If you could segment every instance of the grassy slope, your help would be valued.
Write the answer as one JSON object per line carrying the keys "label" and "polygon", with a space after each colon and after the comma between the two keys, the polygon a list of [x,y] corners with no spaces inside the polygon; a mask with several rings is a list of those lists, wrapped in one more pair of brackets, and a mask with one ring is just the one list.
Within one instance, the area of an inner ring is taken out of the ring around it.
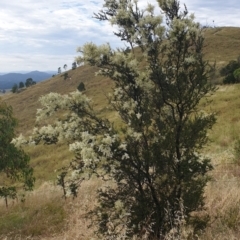
{"label": "grassy slope", "polygon": [[216,60],[219,65],[228,63],[231,60],[235,60],[240,54],[240,28],[234,27],[220,27],[218,28],[214,28],[206,29],[205,32],[205,49],[206,59],[211,60],[209,61],[214,61]]}
{"label": "grassy slope", "polygon": [[[210,135],[212,142],[205,150],[206,154],[210,155],[213,159],[216,169],[213,173],[213,179],[218,180],[212,182],[206,190],[207,205],[210,209],[212,220],[217,216],[217,220],[214,220],[211,227],[206,232],[205,239],[211,239],[215,231],[221,232],[218,239],[224,238],[224,233],[229,234],[236,235],[239,229],[234,226],[240,222],[240,211],[236,212],[240,205],[240,197],[235,195],[240,190],[237,183],[238,178],[237,173],[232,174],[233,170],[227,162],[233,162],[232,151],[233,142],[240,136],[240,113],[237,111],[240,106],[239,84],[234,86],[220,86],[216,94],[212,98],[212,104],[207,106],[202,106],[203,109],[216,111],[218,116],[218,121]],[[84,82],[86,89],[86,94],[94,100],[96,109],[102,116],[107,117],[113,121],[117,118],[116,114],[107,109],[107,101],[105,95],[110,91],[113,86],[109,79],[94,76],[95,69],[87,66],[83,66],[76,69],[68,71],[69,79],[65,80],[60,75],[33,86],[18,94],[10,94],[3,97],[6,102],[13,106],[14,114],[19,120],[19,125],[17,132],[26,134],[30,133],[30,129],[34,126],[36,109],[39,107],[38,98],[41,96],[50,92],[57,92],[62,94],[66,94],[76,89],[80,82]],[[218,69],[229,61],[237,58],[240,54],[240,28],[222,28],[205,29],[205,58],[212,62],[216,60],[216,64]],[[26,149],[31,156],[37,180],[37,187],[47,181],[54,180],[57,174],[55,170],[66,164],[71,155],[67,150],[67,146],[59,144],[55,147],[47,146],[40,146]],[[79,237],[76,239],[87,239],[90,234],[86,227],[80,230],[78,228],[79,224],[83,224],[80,220],[76,220],[86,209],[92,206],[93,193],[89,193],[83,200],[83,195],[74,203],[79,207],[78,211],[69,218],[67,224],[71,224],[71,231],[66,233],[65,237],[69,234],[75,237],[85,233],[85,237]],[[0,219],[0,237],[1,235],[1,223],[6,223],[10,213],[14,213],[23,214],[23,209],[16,209],[14,208],[8,213],[5,212]],[[19,232],[23,233],[24,226],[14,228],[10,223],[8,231]],[[42,211],[47,203],[44,199],[36,211]],[[226,214],[233,208],[235,215],[229,219],[229,214]],[[230,200],[226,202],[226,198],[232,197],[234,195],[235,206]],[[44,230],[44,225],[38,234],[49,235]],[[53,204],[56,202],[54,195],[49,201]],[[31,217],[32,212],[29,209],[25,214]],[[51,218],[51,211],[43,213]],[[31,196],[29,202],[34,201],[34,196]],[[84,208],[78,205],[84,201]],[[55,220],[63,216],[59,216],[55,214]],[[57,207],[65,209],[64,204]],[[239,166],[234,165],[236,171]],[[97,184],[92,183],[94,189]],[[31,235],[31,231],[24,234]],[[80,190],[84,192],[88,190],[83,188],[84,189]],[[58,231],[56,226],[53,231]],[[218,75],[216,81],[220,81]],[[215,190],[221,188],[221,192]],[[228,187],[224,186],[229,182]],[[223,182],[223,178],[228,180]],[[41,223],[41,213],[39,219]],[[229,222],[227,225],[223,222]],[[239,52],[235,51],[239,48]]]}

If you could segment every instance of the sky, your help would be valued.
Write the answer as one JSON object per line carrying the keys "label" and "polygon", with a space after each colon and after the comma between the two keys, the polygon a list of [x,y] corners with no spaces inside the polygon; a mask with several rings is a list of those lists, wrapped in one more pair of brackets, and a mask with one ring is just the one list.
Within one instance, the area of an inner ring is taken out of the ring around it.
{"label": "sky", "polygon": [[[93,13],[98,13],[102,8],[105,0],[43,0],[39,1],[33,0],[0,0],[0,73],[27,71],[32,71],[36,70],[43,71],[57,71],[58,67],[62,68],[66,63],[69,70],[75,58],[78,54],[75,49],[87,42],[92,42],[98,44],[102,44],[108,42],[113,47],[121,46],[121,42],[113,34],[114,29],[108,22],[101,22],[93,18]],[[239,9],[240,10],[239,0],[181,0],[181,5],[185,3],[190,13],[194,13],[196,18],[202,25],[215,26],[233,26],[240,27]],[[140,8],[148,3],[158,6],[155,0],[139,0]]]}

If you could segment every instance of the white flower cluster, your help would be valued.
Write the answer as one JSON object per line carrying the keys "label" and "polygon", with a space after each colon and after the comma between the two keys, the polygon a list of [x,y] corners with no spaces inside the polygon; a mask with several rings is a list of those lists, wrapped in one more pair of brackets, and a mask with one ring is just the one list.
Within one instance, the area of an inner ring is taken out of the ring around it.
{"label": "white flower cluster", "polygon": [[103,138],[102,137],[101,142],[98,147],[99,152],[101,152],[102,153],[104,157],[111,158],[113,155],[111,148],[112,144],[118,139],[118,136],[117,135],[111,136],[109,134],[105,134]]}
{"label": "white flower cluster", "polygon": [[17,138],[13,138],[11,142],[13,144],[17,147],[21,147],[23,145],[27,144],[28,142],[21,133]]}
{"label": "white flower cluster", "polygon": [[116,87],[114,90],[114,95],[117,96],[121,96],[124,92],[122,88],[123,87]]}
{"label": "white flower cluster", "polygon": [[37,121],[39,121],[44,118],[50,116],[58,110],[60,109],[63,110],[67,110],[76,106],[83,108],[85,108],[90,105],[89,104],[91,100],[85,96],[85,95],[78,91],[75,91],[69,94],[71,95],[63,95],[56,93],[50,93],[44,96],[40,97],[39,101],[43,107],[41,109],[37,109]]}
{"label": "white flower cluster", "polygon": [[129,127],[128,126],[127,131],[128,136],[129,136],[133,138],[137,141],[139,141],[141,139],[142,135],[143,134],[139,132],[135,132],[133,128]]}
{"label": "white flower cluster", "polygon": [[81,157],[85,164],[85,167],[87,167],[93,164],[95,165],[96,164],[94,163],[99,161],[99,159],[94,149],[94,148],[96,144],[96,138],[94,135],[90,134],[87,132],[82,132],[81,135],[81,141],[77,141],[69,145],[69,150],[81,155]]}
{"label": "white flower cluster", "polygon": [[60,94],[56,93],[52,93],[52,92],[48,94],[41,97],[40,97],[39,101],[43,107],[44,108],[38,109],[37,110],[37,119],[35,120],[39,121],[42,119],[48,117],[46,116],[51,116],[62,104],[63,97]]}
{"label": "white flower cluster", "polygon": [[[18,137],[13,139],[12,142],[15,145],[19,147],[24,144],[37,144],[42,141],[49,144],[54,143],[60,140],[66,139],[71,141],[82,138],[82,132],[84,128],[85,122],[89,120],[83,115],[87,112],[92,114],[92,110],[89,104],[90,100],[85,95],[78,91],[74,91],[68,95],[61,95],[57,93],[50,93],[46,95],[41,97],[39,100],[42,105],[42,108],[37,110],[37,120],[39,121],[42,119],[52,115],[59,110],[63,110],[67,113],[65,115],[61,115],[61,120],[56,121],[51,124],[40,127],[35,127],[32,132],[32,136],[26,139],[22,136],[22,134]],[[82,111],[81,117],[79,117],[79,111]]]}
{"label": "white flower cluster", "polygon": [[119,149],[126,151],[127,149],[127,144],[125,143],[123,143],[119,145]]}
{"label": "white flower cluster", "polygon": [[33,136],[38,138],[44,141],[48,140],[46,141],[50,142],[53,141],[53,140],[58,138],[59,132],[61,132],[61,128],[60,126],[60,130],[56,127],[51,126],[53,125],[46,125],[48,126],[44,126],[40,128],[34,128],[33,131]]}
{"label": "white flower cluster", "polygon": [[196,61],[196,60],[193,55],[190,56],[185,58],[184,61],[185,63],[190,64],[197,62]]}
{"label": "white flower cluster", "polygon": [[21,134],[17,137],[12,139],[11,143],[15,145],[15,146],[19,148],[24,145],[35,145],[36,143],[33,137],[31,136],[30,135],[29,139],[27,139]]}
{"label": "white flower cluster", "polygon": [[127,159],[129,159],[130,158],[128,154],[126,153],[125,152],[122,156],[122,160]]}
{"label": "white flower cluster", "polygon": [[124,6],[122,6],[122,8],[119,7],[118,11],[115,17],[114,15],[110,20],[111,25],[115,25],[118,24],[119,20],[125,20],[131,18],[130,13],[127,11],[126,11]]}
{"label": "white flower cluster", "polygon": [[85,106],[85,107],[88,106],[91,101],[91,99],[89,99],[86,95],[81,92],[80,93],[77,89],[76,91],[70,93],[70,98],[69,98],[65,96],[64,99],[64,100],[68,100],[70,102],[66,102],[66,106],[72,105]]}
{"label": "white flower cluster", "polygon": [[141,87],[139,88],[144,89],[145,92],[148,93],[154,88],[155,88],[154,83],[153,85],[152,81],[149,81],[150,75],[149,77],[150,73],[147,69],[146,71],[140,73],[138,77],[137,79],[136,77],[136,82],[135,86],[137,87]]}
{"label": "white flower cluster", "polygon": [[80,170],[73,170],[71,173],[71,180],[74,180],[72,181],[77,180],[78,180],[81,172]]}
{"label": "white flower cluster", "polygon": [[60,122],[58,123],[59,127],[59,134],[59,138],[64,139],[70,139],[68,140],[74,139],[78,139],[81,134],[82,119],[81,119],[76,115],[78,114],[73,113],[69,116],[68,117],[68,121],[63,122],[65,123]]}
{"label": "white flower cluster", "polygon": [[121,109],[126,110],[129,115],[135,114],[135,113],[137,110],[138,103],[132,99],[125,99],[123,103],[123,100],[121,100],[125,98],[123,89],[121,88],[116,88],[114,92],[115,98],[115,99],[111,101],[111,104],[116,107]]}
{"label": "white flower cluster", "polygon": [[107,57],[111,54],[111,49],[109,44],[104,44],[100,46],[98,46],[93,43],[86,43],[83,47],[79,47],[77,50],[77,52],[79,52],[83,55],[76,58],[76,60],[78,63],[82,63],[89,62],[91,59],[91,62],[95,62],[97,64],[101,64],[102,60]]}
{"label": "white flower cluster", "polygon": [[105,134],[102,138],[98,138],[88,132],[82,132],[81,135],[81,140],[73,143],[69,145],[69,150],[75,152],[75,154],[80,154],[81,157],[84,162],[85,166],[86,167],[84,168],[92,166],[91,167],[95,166],[97,162],[106,158],[110,158],[114,155],[113,154],[111,147],[114,142],[118,139],[118,135],[110,136],[109,134]]}

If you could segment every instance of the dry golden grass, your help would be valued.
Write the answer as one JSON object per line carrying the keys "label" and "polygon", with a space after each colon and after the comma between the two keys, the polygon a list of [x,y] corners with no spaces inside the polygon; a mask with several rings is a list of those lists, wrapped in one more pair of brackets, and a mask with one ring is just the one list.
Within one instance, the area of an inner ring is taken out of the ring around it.
{"label": "dry golden grass", "polygon": [[68,211],[69,217],[66,222],[66,227],[65,231],[52,237],[43,238],[43,240],[63,240],[61,239],[68,240],[84,240],[93,239],[98,240],[94,238],[94,228],[89,228],[90,222],[86,217],[87,212],[93,209],[96,203],[96,190],[104,184],[98,180],[92,181],[84,182],[79,190],[78,197],[72,201],[71,199],[67,200],[65,207]]}
{"label": "dry golden grass", "polygon": [[204,30],[205,42],[205,47],[204,51],[206,59],[210,61],[216,61],[218,65],[222,65],[226,64],[231,60],[236,59],[240,54],[240,28],[234,27],[218,27],[216,28],[208,28]]}
{"label": "dry golden grass", "polygon": [[206,59],[213,65],[216,60],[216,73],[213,79],[212,78],[212,82],[217,83],[217,84],[222,83],[222,79],[219,74],[219,70],[224,66],[230,61],[232,60],[236,60],[237,58],[240,54],[240,28],[234,27],[219,27],[215,28],[208,28],[204,30],[205,40],[205,46],[204,50],[205,58]]}
{"label": "dry golden grass", "polygon": [[[95,203],[95,191],[102,183],[96,180],[84,183],[81,188],[77,199],[64,202],[61,197],[61,191],[50,184],[43,184],[49,181],[54,183],[57,174],[56,170],[67,164],[72,157],[66,145],[61,143],[54,146],[40,146],[25,148],[31,157],[31,163],[35,170],[36,181],[36,190],[27,197],[24,207],[19,203],[9,207],[8,211],[2,206],[0,214],[0,239],[26,239],[26,236],[31,236],[27,239],[61,240],[80,239],[85,240],[93,238],[93,230],[87,227],[89,223],[83,216],[88,210],[92,209]],[[240,92],[240,84],[231,86],[220,86],[218,90],[211,98],[212,102],[207,105],[201,104],[201,108],[206,111],[217,111],[217,123],[209,133],[211,143],[204,149],[204,153],[212,158],[215,169],[211,174],[213,179],[208,185],[205,192],[206,198],[206,210],[210,215],[210,224],[206,231],[201,235],[199,239],[240,239],[240,169],[234,160],[233,151],[234,141],[240,137]],[[87,95],[94,100],[94,106],[101,116],[105,117],[118,124],[118,115],[108,109],[106,95],[111,91],[113,84],[110,80],[95,76],[95,69],[85,65],[74,70],[68,71],[69,79],[65,80],[63,76],[57,76],[33,86],[18,94],[10,94],[3,96],[4,100],[13,107],[14,113],[20,122],[16,133],[29,134],[35,123],[35,117],[36,109],[39,108],[38,98],[50,92],[55,92],[66,94],[76,89],[81,81],[85,84]],[[205,58],[212,62],[216,61],[217,70],[229,61],[236,59],[240,52],[240,28],[222,28],[205,29],[206,44],[205,49]],[[54,205],[62,215],[51,215],[51,210]],[[217,81],[221,81],[218,74]],[[34,233],[35,228],[40,230]],[[23,222],[22,216],[26,216]],[[28,222],[34,217],[34,221]],[[1,226],[9,226],[3,228]]]}
{"label": "dry golden grass", "polygon": [[64,209],[65,204],[62,195],[61,191],[55,186],[50,183],[45,182],[38,189],[31,193],[28,193],[26,197],[26,201],[22,203],[20,200],[9,201],[9,206],[7,209],[4,205],[3,199],[0,203],[0,239],[40,239],[45,236],[50,236],[57,232],[61,232],[65,227],[66,210]]}
{"label": "dry golden grass", "polygon": [[240,193],[240,166],[234,164],[234,157],[231,151],[227,150],[216,154],[209,155],[213,160],[215,166],[215,170],[211,174],[213,179],[208,185],[205,192],[206,200],[206,211],[210,217],[209,225],[204,233],[200,237],[200,239],[208,240],[217,239],[221,240],[230,239],[236,239],[236,240],[240,238]]}

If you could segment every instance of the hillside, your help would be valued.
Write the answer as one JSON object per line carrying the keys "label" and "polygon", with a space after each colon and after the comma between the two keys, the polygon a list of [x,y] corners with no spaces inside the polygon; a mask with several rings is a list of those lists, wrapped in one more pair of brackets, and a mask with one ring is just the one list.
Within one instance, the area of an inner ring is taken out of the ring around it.
{"label": "hillside", "polygon": [[[83,66],[73,70],[68,71],[69,78],[65,81],[62,75],[58,75],[43,82],[39,83],[35,86],[33,86],[25,91],[18,94],[13,94],[3,97],[6,102],[13,106],[16,117],[19,119],[19,129],[25,132],[31,126],[33,126],[35,114],[38,104],[37,100],[41,96],[50,92],[57,92],[63,94],[65,94],[75,90],[80,82],[84,83],[86,87],[86,94],[93,99],[95,103],[99,108],[104,107],[106,100],[105,95],[111,90],[112,84],[109,80],[98,77],[95,76],[95,70],[88,66]],[[224,27],[220,28],[210,28],[205,30],[205,58],[211,62],[216,61],[217,71],[231,60],[235,60],[240,54],[240,28],[228,27]],[[218,75],[216,82],[222,82]],[[235,50],[239,48],[239,52]]]}
{"label": "hillside", "polygon": [[228,63],[231,60],[233,60],[237,58],[240,54],[240,50],[239,46],[240,42],[240,28],[234,27],[219,27],[215,28],[209,28],[204,30],[205,32],[205,55],[206,59],[212,62],[216,61],[218,66],[221,66]]}
{"label": "hillside", "polygon": [[[75,202],[59,200],[61,195],[60,190],[51,186],[55,181],[58,169],[65,165],[72,156],[68,151],[66,145],[60,144],[53,146],[39,146],[32,148],[25,148],[31,157],[37,181],[37,190],[30,197],[28,201],[29,206],[24,208],[20,207],[14,207],[8,212],[3,209],[0,213],[4,217],[0,218],[0,238],[5,225],[5,231],[23,235],[40,236],[41,239],[91,239],[91,232],[88,228],[88,222],[81,217],[86,211],[92,207],[95,201],[94,196],[94,190],[103,183],[96,181],[85,183],[80,190],[79,197]],[[212,158],[215,169],[212,173],[212,180],[206,190],[206,206],[211,215],[210,220],[211,225],[201,239],[239,239],[240,225],[240,187],[239,162],[234,157],[233,147],[236,140],[240,138],[240,114],[238,110],[240,106],[239,84],[231,86],[219,86],[217,92],[213,95],[211,104],[207,106],[201,105],[203,109],[217,112],[217,123],[213,130],[209,132],[211,143],[204,149],[204,153]],[[69,78],[65,81],[63,76],[58,75],[28,88],[20,93],[6,95],[2,97],[8,104],[12,105],[14,113],[20,122],[16,133],[29,134],[35,123],[36,108],[39,108],[38,98],[50,92],[55,92],[66,94],[76,89],[80,82],[85,83],[86,95],[93,99],[95,109],[103,116],[115,122],[117,118],[116,113],[108,109],[106,95],[111,91],[113,84],[110,80],[102,77],[95,77],[95,69],[88,66],[82,66],[68,72]],[[205,59],[211,62],[216,61],[217,70],[229,61],[237,58],[240,54],[240,28],[221,27],[217,28],[205,29]],[[221,78],[216,74],[215,82],[221,82]],[[52,230],[48,230],[49,226],[46,221],[52,222]],[[30,221],[33,227],[28,228]]]}

